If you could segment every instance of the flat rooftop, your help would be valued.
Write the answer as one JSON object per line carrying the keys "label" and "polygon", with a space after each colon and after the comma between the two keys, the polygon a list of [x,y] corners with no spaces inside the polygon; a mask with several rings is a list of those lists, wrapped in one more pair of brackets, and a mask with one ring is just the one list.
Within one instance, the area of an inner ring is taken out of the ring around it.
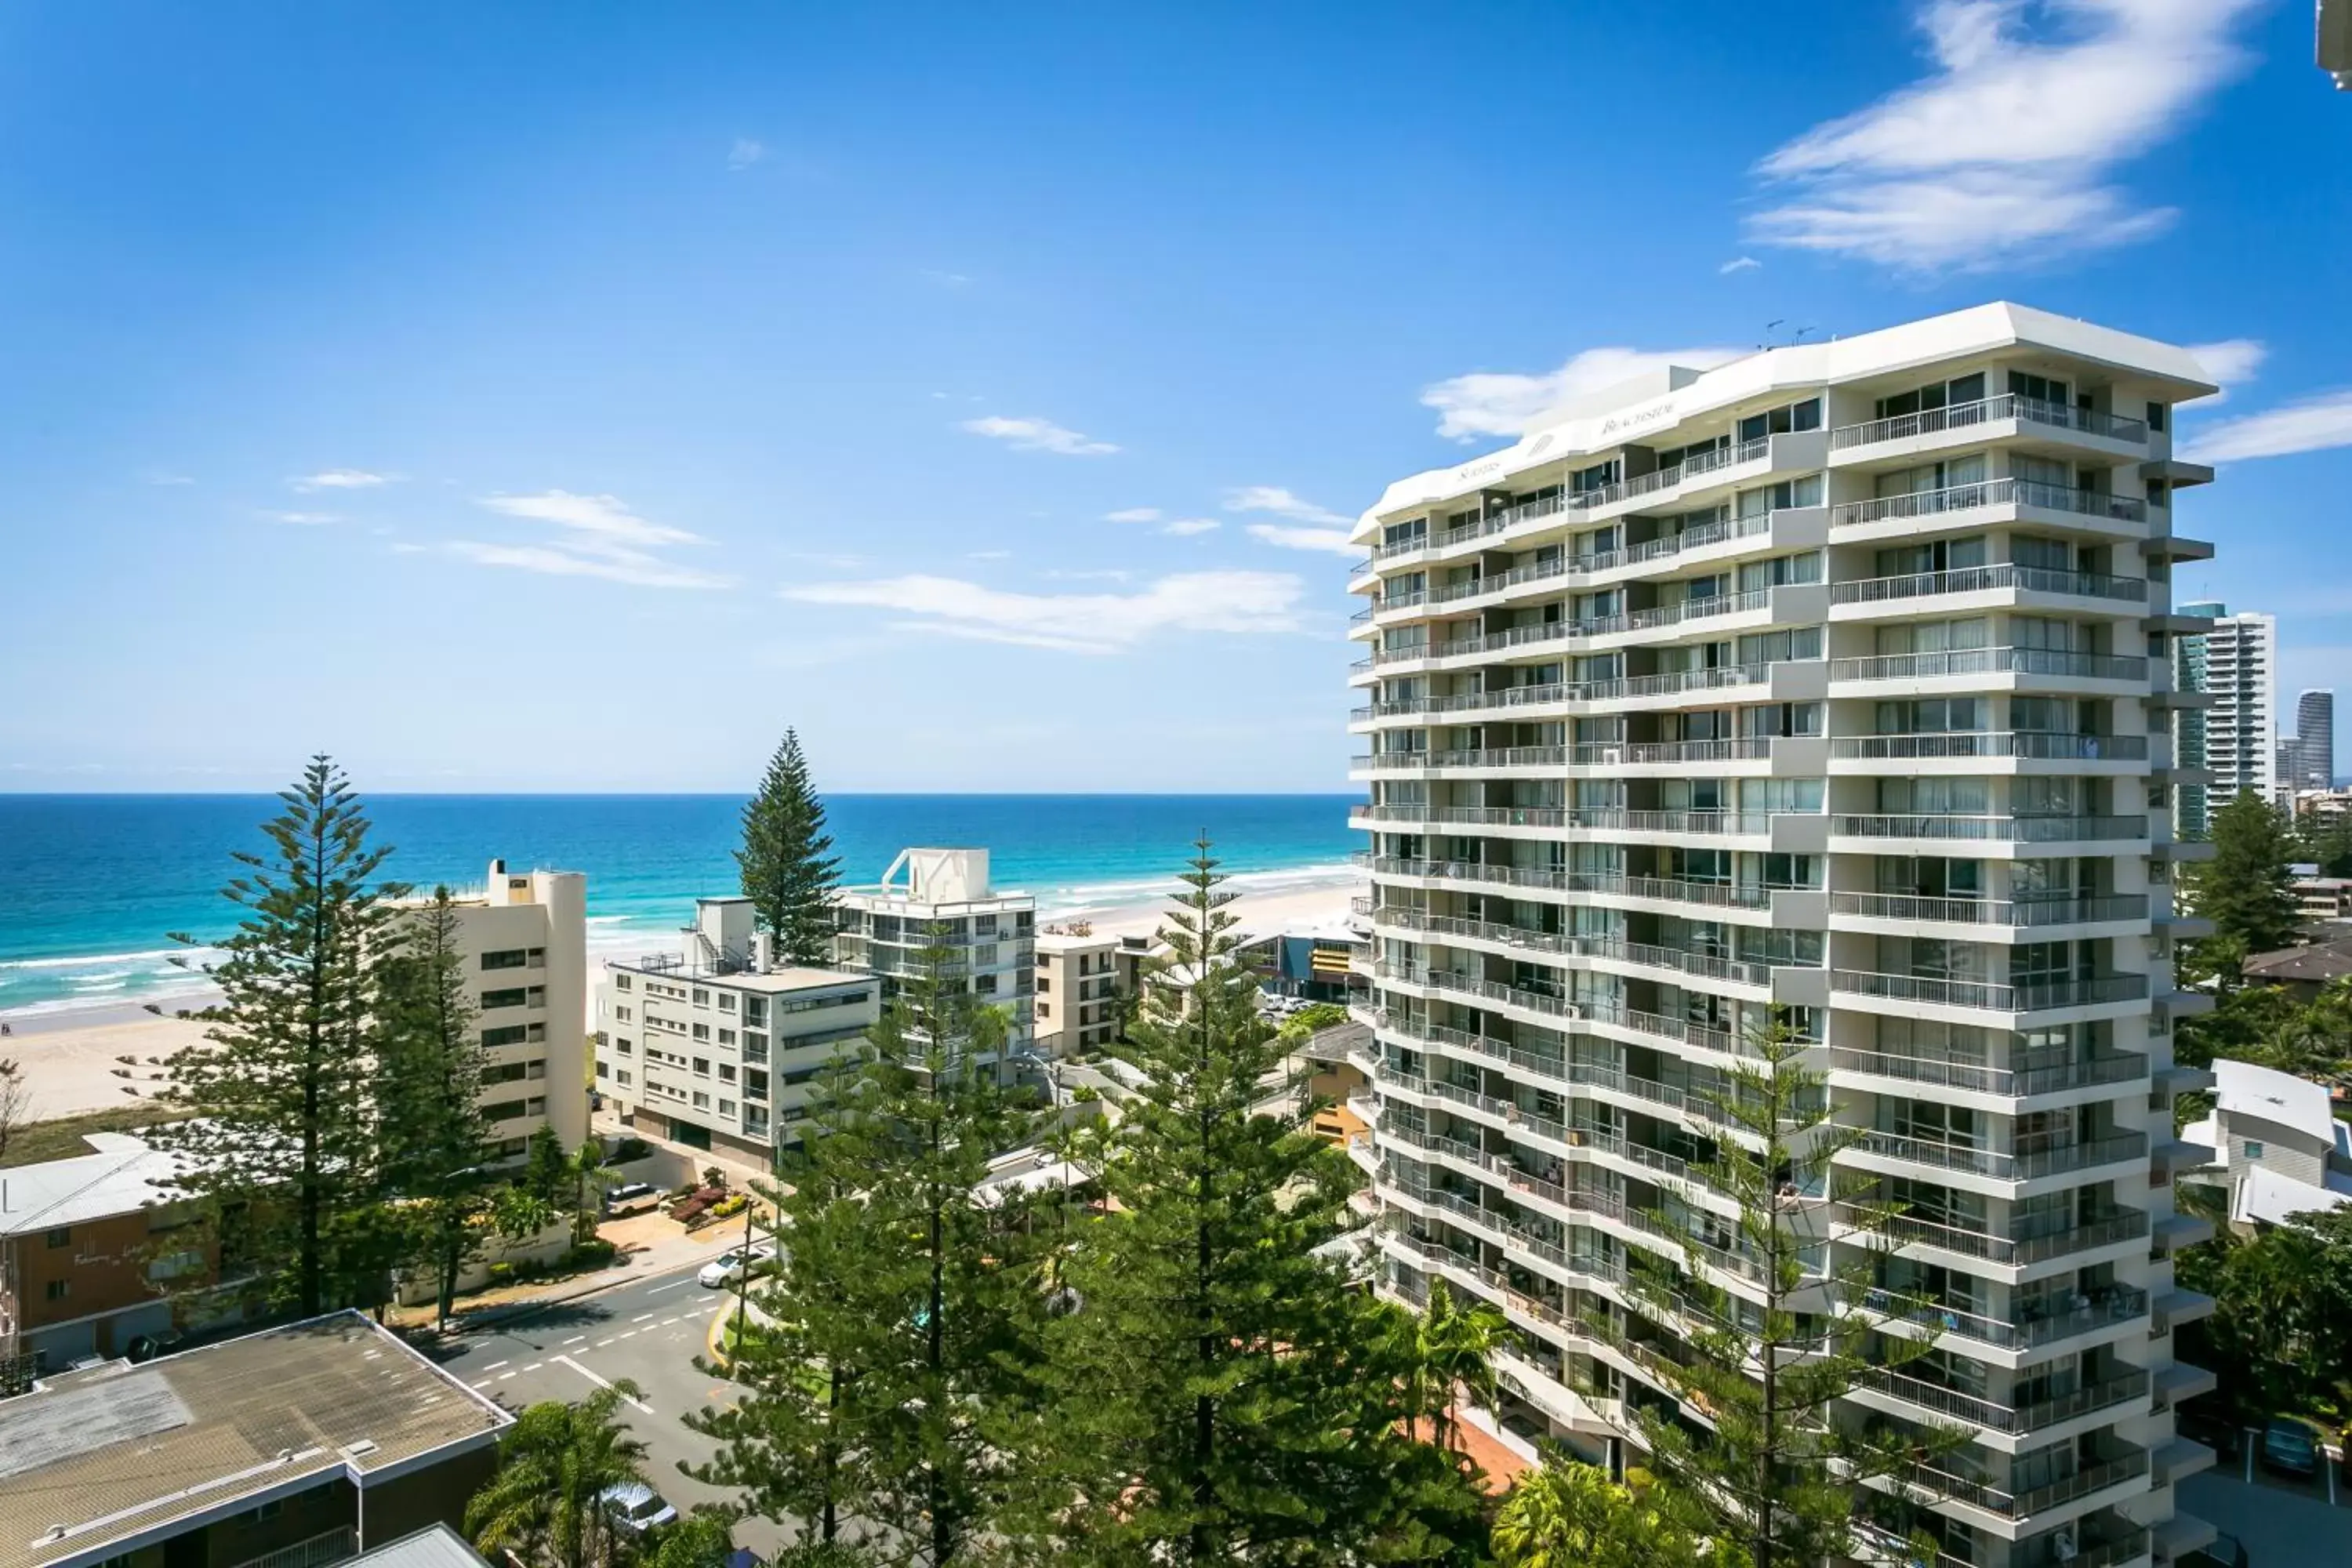
{"label": "flat rooftop", "polygon": [[135,1366],[121,1361],[46,1380],[32,1392],[0,1403],[0,1568],[78,1568],[340,1477],[362,1488],[493,1442],[513,1418],[359,1313],[343,1312],[232,1340]]}
{"label": "flat rooftop", "polygon": [[722,970],[691,966],[670,955],[652,955],[635,960],[607,959],[606,968],[672,982],[719,984],[732,989],[771,994],[875,982],[875,974],[859,971],[811,967],[779,967],[757,973],[746,969]]}

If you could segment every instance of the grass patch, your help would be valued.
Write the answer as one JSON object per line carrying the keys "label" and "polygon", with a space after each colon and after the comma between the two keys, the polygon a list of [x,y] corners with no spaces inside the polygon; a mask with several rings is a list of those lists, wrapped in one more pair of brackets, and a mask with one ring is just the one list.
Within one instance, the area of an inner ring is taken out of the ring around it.
{"label": "grass patch", "polygon": [[93,1152],[82,1138],[88,1132],[140,1132],[173,1119],[152,1106],[125,1106],[33,1122],[18,1129],[0,1160],[0,1168],[21,1166],[60,1159],[85,1156]]}

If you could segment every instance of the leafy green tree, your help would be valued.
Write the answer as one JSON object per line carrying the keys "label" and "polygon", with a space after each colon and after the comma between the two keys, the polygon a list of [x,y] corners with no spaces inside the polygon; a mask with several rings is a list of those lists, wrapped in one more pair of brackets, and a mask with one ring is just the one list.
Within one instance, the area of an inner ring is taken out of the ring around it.
{"label": "leafy green tree", "polygon": [[2183,1252],[2176,1269],[2180,1285],[2213,1297],[2217,1309],[2205,1320],[2191,1326],[2181,1359],[2216,1372],[2221,1399],[2239,1416],[2258,1420],[2276,1411],[2293,1411],[2340,1419],[2352,1406],[2352,1211],[2341,1208],[2291,1216],[2289,1222],[2244,1237],[2219,1226],[2215,1241]]}
{"label": "leafy green tree", "polygon": [[1457,1386],[1476,1405],[1492,1409],[1498,1398],[1489,1357],[1509,1334],[1507,1320],[1499,1309],[1475,1298],[1465,1304],[1443,1279],[1432,1279],[1426,1305],[1421,1311],[1405,1315],[1401,1325],[1410,1337],[1402,1359],[1408,1368],[1407,1435],[1417,1436],[1419,1420],[1425,1415],[1431,1419],[1437,1446],[1449,1451],[1454,1447],[1454,1407]]}
{"label": "leafy green tree", "polygon": [[1314,1003],[1299,1009],[1281,1024],[1277,1037],[1286,1045],[1293,1046],[1302,1043],[1318,1032],[1348,1022],[1349,1015],[1345,1005],[1330,1003]]}
{"label": "leafy green tree", "polygon": [[2196,870],[2191,886],[2191,907],[2196,914],[2215,923],[2217,940],[2239,942],[2249,954],[2275,951],[2292,942],[2299,914],[2287,871],[2294,846],[2282,814],[2251,790],[2238,795],[2211,816],[2212,860]]}
{"label": "leafy green tree", "polygon": [[1497,1514],[1492,1538],[1496,1559],[1505,1568],[1697,1568],[1708,1563],[1726,1568],[1725,1555],[1702,1552],[1702,1539],[1660,1510],[1655,1501],[1631,1488],[1612,1482],[1602,1470],[1555,1447],[1545,1453],[1543,1464],[1519,1477]]}
{"label": "leafy green tree", "polygon": [[[1716,1139],[1714,1158],[1700,1166],[1708,1187],[1737,1204],[1738,1218],[1717,1235],[1685,1213],[1653,1215],[1654,1224],[1685,1239],[1682,1270],[1634,1270],[1631,1283],[1648,1314],[1679,1328],[1684,1357],[1644,1356],[1682,1405],[1706,1413],[1711,1431],[1684,1421],[1671,1405],[1628,1405],[1662,1481],[1713,1520],[1706,1533],[1744,1550],[1747,1568],[1801,1568],[1853,1554],[1856,1482],[1883,1476],[1931,1482],[1934,1458],[1968,1442],[1965,1430],[1879,1423],[1851,1432],[1830,1419],[1832,1406],[1859,1384],[1927,1353],[1932,1341],[1879,1332],[1895,1318],[1928,1318],[1928,1304],[1887,1289],[1878,1273],[1900,1243],[1899,1211],[1864,1184],[1839,1189],[1839,1223],[1865,1250],[1852,1265],[1832,1265],[1826,1237],[1833,1157],[1868,1133],[1834,1121],[1825,1076],[1801,1060],[1809,1044],[1783,1016],[1757,1030],[1711,1105],[1735,1133]],[[1745,1282],[1744,1296],[1723,1282],[1735,1275]]]}
{"label": "leafy green tree", "polygon": [[509,1551],[532,1568],[608,1568],[628,1557],[633,1542],[603,1499],[607,1489],[643,1479],[644,1443],[630,1434],[618,1416],[621,1400],[638,1397],[637,1388],[625,1379],[576,1404],[548,1401],[526,1408],[499,1442],[498,1472],[468,1500],[465,1526],[481,1552],[492,1557]]}
{"label": "leafy green tree", "polygon": [[2299,820],[2296,825],[2299,858],[2317,865],[2320,876],[2331,878],[2352,878],[2352,815],[2333,814],[2324,817],[2315,816]]}
{"label": "leafy green tree", "polygon": [[583,1246],[594,1239],[603,1216],[605,1194],[620,1181],[606,1166],[603,1142],[592,1133],[566,1160],[567,1172],[566,1211],[571,1217],[573,1246]]}
{"label": "leafy green tree", "polygon": [[1032,1258],[1038,1247],[1019,1200],[996,1205],[980,1193],[992,1155],[1027,1142],[1035,1121],[980,1064],[1003,1048],[1005,1017],[974,995],[951,950],[937,942],[919,954],[868,1041],[819,1079],[789,1190],[776,1194],[790,1242],[782,1268],[755,1298],[771,1327],[752,1336],[731,1373],[751,1390],[733,1411],[705,1413],[696,1424],[721,1442],[703,1478],[747,1489],[751,1508],[771,1517],[809,1519],[819,1542],[840,1543],[840,1521],[854,1516],[932,1568],[967,1556],[1000,1509],[1005,1472],[987,1424],[1024,1399],[1045,1299]]}
{"label": "leafy green tree", "polygon": [[445,886],[424,906],[401,912],[383,963],[378,1021],[379,1142],[386,1189],[400,1201],[404,1265],[425,1272],[435,1285],[437,1324],[446,1327],[462,1269],[481,1251],[489,1215],[495,1146],[478,1104],[485,1061],[470,996],[459,918]]}
{"label": "leafy green tree", "polygon": [[832,857],[824,808],[815,790],[796,731],[788,729],[756,793],[742,813],[743,841],[737,852],[744,895],[752,900],[760,926],[773,936],[778,959],[797,964],[816,965],[829,962],[835,926],[831,902],[838,881],[838,858]]}
{"label": "leafy green tree", "polygon": [[1344,1158],[1284,1121],[1253,1112],[1284,1051],[1255,1008],[1256,981],[1237,965],[1224,878],[1203,843],[1164,929],[1169,958],[1148,981],[1127,1054],[1148,1079],[1098,1152],[1110,1211],[1076,1231],[1064,1262],[1066,1313],[1050,1323],[1035,1419],[1005,1440],[1020,1459],[1025,1495],[1005,1529],[1031,1560],[1078,1564],[1470,1562],[1483,1552],[1485,1531],[1476,1489],[1448,1456],[1405,1435],[1414,1374],[1401,1309],[1360,1293],[1314,1250],[1345,1228],[1348,1195],[1360,1183]]}
{"label": "leafy green tree", "polygon": [[553,1215],[571,1215],[576,1204],[578,1187],[572,1161],[553,1128],[541,1128],[530,1136],[523,1166],[514,1178],[516,1184],[545,1203]]}
{"label": "leafy green tree", "polygon": [[[155,1130],[156,1143],[191,1156],[176,1187],[196,1199],[223,1231],[223,1245],[264,1267],[272,1296],[308,1316],[343,1303],[383,1300],[384,1212],[374,1137],[376,1071],[372,1051],[387,910],[373,881],[389,850],[369,843],[370,824],[341,771],[321,754],[279,798],[283,811],[263,826],[268,851],[236,853],[244,870],[223,891],[243,915],[217,961],[200,966],[223,994],[219,1003],[191,1015],[207,1024],[205,1039],[171,1058],[172,1096],[194,1119]],[[183,932],[173,941],[203,946]]]}
{"label": "leafy green tree", "polygon": [[693,1510],[658,1531],[644,1556],[645,1568],[725,1568],[734,1550],[730,1516],[724,1512],[706,1507]]}

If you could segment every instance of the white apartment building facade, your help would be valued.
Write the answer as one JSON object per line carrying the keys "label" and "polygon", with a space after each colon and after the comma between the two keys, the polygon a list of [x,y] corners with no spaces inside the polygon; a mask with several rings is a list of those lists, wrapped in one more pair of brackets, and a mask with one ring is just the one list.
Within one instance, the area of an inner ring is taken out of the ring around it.
{"label": "white apartment building facade", "polygon": [[2206,769],[2212,776],[2207,790],[2210,809],[2217,810],[2242,792],[2252,791],[2268,802],[2276,798],[2284,782],[2277,773],[2276,621],[2272,615],[2244,612],[2216,617],[2203,634],[2206,690],[2212,701],[2205,715]]}
{"label": "white apartment building facade", "polygon": [[1083,931],[1050,928],[1037,931],[1034,941],[1034,1036],[1037,1053],[1051,1060],[1110,1045],[1118,1037],[1120,1028],[1117,955],[1121,943],[1117,936]]}
{"label": "white apartment building facade", "polygon": [[[1672,369],[1559,411],[1507,450],[1395,483],[1359,525],[1357,710],[1375,952],[1368,1070],[1385,1290],[1419,1300],[1433,1277],[1500,1305],[1514,1326],[1501,1429],[1545,1431],[1594,1456],[1630,1436],[1627,1404],[1672,1406],[1648,1347],[1675,1338],[1622,1284],[1633,1263],[1681,1269],[1688,1237],[1712,1238],[1713,1283],[1752,1299],[1729,1204],[1701,1175],[1721,1126],[1706,1099],[1776,1009],[1806,1036],[1842,1121],[1870,1130],[1838,1164],[1906,1211],[1879,1282],[1937,1303],[1880,1331],[1935,1342],[1931,1356],[1855,1393],[1841,1421],[1972,1426],[1977,1437],[1908,1501],[1874,1482],[1859,1512],[1888,1552],[1915,1526],[1937,1537],[1946,1568],[2131,1568],[2190,1549],[2211,1532],[2173,1509],[2172,1483],[2212,1457],[2174,1435],[2171,1406],[2211,1380],[2172,1361],[2170,1330],[2212,1306],[2173,1285],[2171,1250],[2204,1233],[2172,1212],[2172,1093],[2208,1080],[2171,1064],[2171,1021],[2200,1004],[2172,984],[2173,867],[2208,848],[2173,841],[2170,657],[2169,563],[2210,553],[2171,531],[2172,494],[2211,475],[2170,456],[2170,405],[2214,390],[2183,350],[2000,303],[1828,343],[1765,352],[1706,373]],[[1823,1269],[1868,1256],[1831,1208]]]}
{"label": "white apartment building facade", "polygon": [[[2201,630],[2176,634],[2169,639],[2175,688],[2185,694],[2210,694],[2204,636]],[[2176,763],[2186,773],[2202,777],[2207,773],[2207,716],[2203,707],[2184,707],[2175,714],[2174,746]],[[2189,838],[2205,838],[2210,833],[2210,792],[2209,784],[2184,777],[2174,791],[2175,836]],[[2214,620],[2227,614],[2226,605],[2217,602],[2193,602],[2175,605],[2175,616],[2192,620]]]}
{"label": "white apartment building facade", "polygon": [[799,1141],[814,1079],[845,1049],[852,1049],[879,1016],[881,985],[874,975],[844,970],[777,965],[767,935],[755,932],[752,905],[747,898],[697,900],[694,922],[683,929],[680,951],[608,963],[599,992],[594,1080],[628,1126],[686,1148],[723,1152],[771,1167],[778,1150]]}
{"label": "white apartment building facade", "polygon": [[519,1156],[540,1128],[551,1128],[569,1151],[588,1136],[589,1109],[585,875],[570,871],[510,872],[503,859],[492,859],[480,889],[452,893],[468,993],[486,1060],[481,1102],[502,1157]]}
{"label": "white apartment building facade", "polygon": [[[878,976],[885,1007],[910,976],[920,972],[925,950],[942,946],[952,953],[944,976],[950,984],[1001,1012],[1006,1022],[1003,1060],[1031,1049],[1035,958],[1035,900],[1028,894],[992,889],[988,850],[971,847],[911,847],[899,853],[877,884],[845,889],[836,900],[841,923],[835,948],[835,963]],[[990,1066],[1000,1058],[990,1056],[976,1065]]]}

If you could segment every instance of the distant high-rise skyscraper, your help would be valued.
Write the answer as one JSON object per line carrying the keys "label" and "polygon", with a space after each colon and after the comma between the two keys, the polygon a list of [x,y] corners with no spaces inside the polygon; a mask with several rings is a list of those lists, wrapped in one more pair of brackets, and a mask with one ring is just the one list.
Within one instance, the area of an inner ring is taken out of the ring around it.
{"label": "distant high-rise skyscraper", "polygon": [[2297,703],[2297,788],[2328,789],[2334,786],[2335,753],[2333,736],[2333,689],[2305,689],[2299,694]]}
{"label": "distant high-rise skyscraper", "polygon": [[2281,784],[2276,770],[2276,620],[2268,614],[2242,613],[2219,616],[2204,637],[2205,687],[2218,700],[2205,714],[2206,765],[2213,776],[2210,797],[2216,806],[2249,790],[2270,801]]}
{"label": "distant high-rise skyscraper", "polygon": [[[2191,773],[2208,766],[2207,716],[2201,708],[2182,708],[2176,715],[2176,764]],[[2201,692],[2209,689],[2205,637],[2200,635],[2182,635],[2173,638],[2174,685],[2180,691]],[[2209,787],[2201,784],[2183,784],[2175,794],[2175,830],[2178,837],[2202,839],[2210,835]],[[2179,605],[2176,614],[2215,621],[2227,615],[2226,605],[2218,602],[2196,602]]]}

